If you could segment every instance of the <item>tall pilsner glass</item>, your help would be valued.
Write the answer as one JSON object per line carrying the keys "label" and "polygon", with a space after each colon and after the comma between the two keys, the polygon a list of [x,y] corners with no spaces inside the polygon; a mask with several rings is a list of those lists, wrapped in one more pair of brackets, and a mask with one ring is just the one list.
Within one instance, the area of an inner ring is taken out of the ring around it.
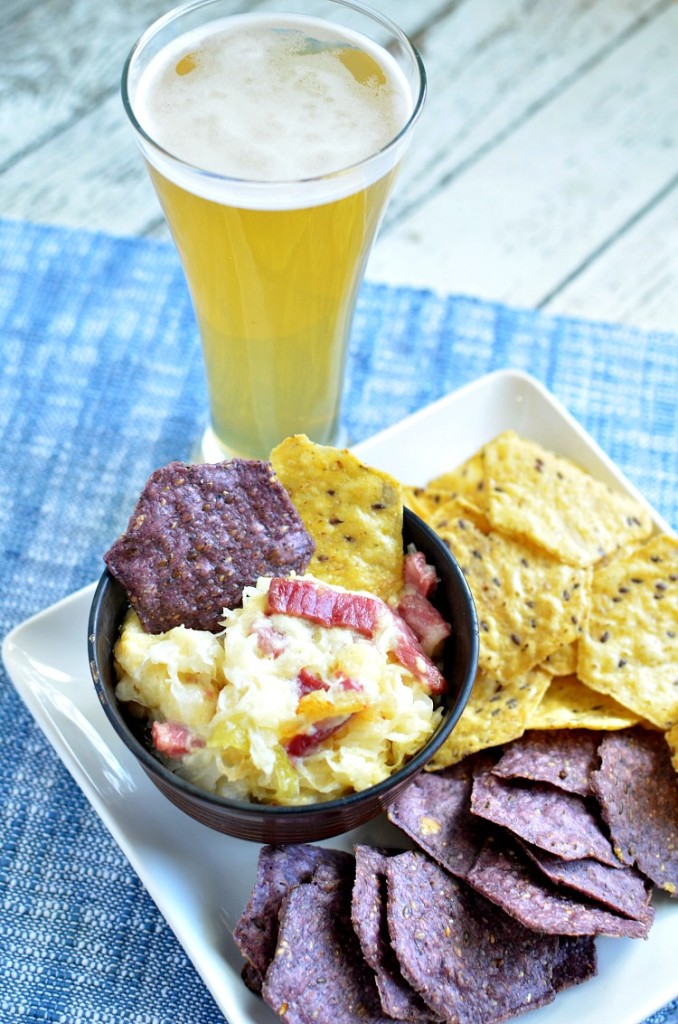
{"label": "tall pilsner glass", "polygon": [[300,432],[321,443],[336,444],[348,337],[365,264],[425,94],[425,75],[420,58],[403,32],[390,19],[354,0],[293,0],[252,4],[252,13],[234,14],[235,0],[195,0],[160,18],[138,41],[125,64],[122,86],[124,104],[183,264],[202,340],[210,407],[210,423],[198,456],[207,462],[234,455],[262,458],[285,436]]}

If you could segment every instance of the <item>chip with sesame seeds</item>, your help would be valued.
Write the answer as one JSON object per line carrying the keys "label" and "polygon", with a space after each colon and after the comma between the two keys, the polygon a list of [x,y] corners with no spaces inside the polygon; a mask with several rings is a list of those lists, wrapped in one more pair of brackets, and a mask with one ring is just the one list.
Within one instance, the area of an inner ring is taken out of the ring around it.
{"label": "chip with sesame seeds", "polygon": [[576,673],[578,652],[576,639],[569,643],[564,644],[551,654],[547,656],[541,664],[542,668],[553,676],[568,676]]}
{"label": "chip with sesame seeds", "polygon": [[588,687],[574,675],[553,678],[539,703],[529,711],[526,728],[538,730],[569,729],[582,728],[607,731],[623,729],[641,722],[641,717],[624,707],[612,698]]}
{"label": "chip with sesame seeds", "polygon": [[486,522],[460,503],[450,501],[429,521],[456,558],[466,577],[475,601],[480,629],[479,667],[506,682],[527,672],[564,644],[577,638],[588,610],[590,571],[565,564],[521,540],[493,530],[486,532]]}
{"label": "chip with sesame seeds", "polygon": [[257,864],[257,876],[249,899],[233,930],[233,938],[240,951],[257,974],[260,983],[269,966],[274,955],[278,936],[278,917],[282,903],[289,891],[296,886],[311,880],[316,870],[321,866],[327,871],[333,872],[338,880],[351,869],[350,854],[339,851],[306,844],[269,845],[260,847]]}
{"label": "chip with sesame seeds", "polygon": [[402,544],[403,508],[401,484],[391,476],[365,465],[349,451],[315,444],[304,435],[295,435],[282,441],[271,453],[271,462],[279,480],[290,496],[317,547],[307,570],[330,584],[338,584],[348,589],[369,591],[385,600],[397,596],[403,585],[403,548]]}
{"label": "chip with sesame seeds", "polygon": [[[539,702],[529,704],[521,729],[589,728],[610,731],[648,721],[668,732],[673,744],[675,768],[678,772],[678,606],[676,594],[676,539],[652,533],[654,527],[648,509],[629,495],[614,491],[569,460],[512,431],[506,431],[484,445],[461,466],[432,478],[426,486],[404,488],[405,501],[443,538],[465,572],[476,603],[480,635],[479,671],[475,694],[484,693],[489,679],[507,685],[538,666],[553,678]],[[438,766],[450,764],[472,751],[506,741],[511,723],[493,720],[496,707],[476,705],[473,696]],[[639,559],[651,557],[650,583],[644,579]],[[596,582],[596,609],[589,619],[594,570]],[[605,581],[613,581],[614,593],[604,593]],[[669,558],[661,576],[659,560]]]}
{"label": "chip with sesame seeds", "polygon": [[355,878],[352,891],[351,920],[366,962],[373,971],[382,1009],[389,1018],[414,1024],[433,1024],[435,1017],[418,994],[403,977],[396,957],[389,940],[386,916],[386,866],[389,854],[384,850],[357,843],[354,847],[355,861]]}
{"label": "chip with sesame seeds", "polygon": [[452,502],[459,502],[480,516],[485,508],[483,450],[481,449],[469,458],[457,468],[443,473],[433,479],[424,487],[403,486],[403,499],[405,505],[427,522],[439,514],[440,510]]}
{"label": "chip with sesame seeds", "polygon": [[551,682],[551,676],[537,668],[505,682],[483,671],[478,671],[469,700],[455,729],[434,756],[430,768],[442,768],[459,762],[467,755],[499,744],[506,743],[522,735]]}
{"label": "chip with sesame seeds", "polygon": [[470,798],[475,770],[492,764],[486,753],[477,757],[471,756],[447,769],[421,774],[400,793],[387,810],[389,820],[451,874],[458,878],[465,878],[475,862],[488,830],[487,823],[471,813]]}
{"label": "chip with sesame seeds", "polygon": [[469,458],[456,469],[442,474],[433,479],[429,483],[428,488],[434,491],[445,492],[451,497],[464,497],[471,501],[479,508],[483,508],[485,504],[484,457],[483,448]]}
{"label": "chip with sesame seeds", "polygon": [[608,909],[629,918],[651,925],[655,916],[655,908],[650,905],[652,885],[632,866],[609,866],[589,858],[568,861],[520,841],[519,846],[522,852],[539,870],[540,874],[554,885],[588,900],[594,900]]}
{"label": "chip with sesame seeds", "polygon": [[283,900],[278,923],[278,944],[262,984],[262,994],[265,1002],[288,1024],[354,1024],[357,1020],[369,1024],[382,1024],[384,1017],[373,973],[363,958],[360,944],[351,924],[351,901],[354,866],[349,869],[341,879],[318,869],[311,880],[292,887]]}
{"label": "chip with sesame seeds", "polygon": [[484,490],[488,517],[495,527],[531,542],[566,563],[583,567],[592,565],[610,553],[630,543],[643,541],[652,531],[652,520],[646,509],[630,496],[615,491],[580,468],[574,463],[511,431],[506,431],[484,447]]}
{"label": "chip with sesame seeds", "polygon": [[402,489],[404,505],[426,522],[436,515],[440,507],[444,507],[454,496],[445,491],[435,489],[428,487],[413,487],[404,485]]}
{"label": "chip with sesame seeds", "polygon": [[210,465],[173,462],[156,470],[146,483],[123,534],[103,556],[110,572],[121,582],[146,632],[158,634],[178,626],[220,632],[224,609],[241,604],[243,588],[254,584],[261,575],[284,575],[305,570],[315,546],[285,489],[276,481],[269,463],[253,460],[237,459]]}
{"label": "chip with sesame seeds", "polygon": [[678,722],[678,539],[665,535],[658,535],[622,558],[618,558],[594,573],[592,585],[592,603],[589,618],[579,642],[578,675],[587,686],[611,697],[628,709],[661,729],[668,730]]}

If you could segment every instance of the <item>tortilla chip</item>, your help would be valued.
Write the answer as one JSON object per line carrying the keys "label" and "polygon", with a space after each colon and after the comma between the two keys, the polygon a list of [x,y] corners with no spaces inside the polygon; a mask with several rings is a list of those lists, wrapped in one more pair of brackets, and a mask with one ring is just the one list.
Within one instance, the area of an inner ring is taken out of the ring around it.
{"label": "tortilla chip", "polygon": [[304,435],[296,435],[285,440],[271,452],[271,462],[278,478],[290,496],[317,547],[307,570],[322,580],[353,590],[366,590],[386,600],[398,594],[403,582],[402,495],[400,484],[389,475],[366,466],[348,451],[314,444]]}
{"label": "tortilla chip", "polygon": [[541,731],[530,730],[507,747],[497,764],[492,769],[493,773],[503,778],[520,778],[533,781],[547,782],[556,787],[583,796],[590,795],[590,776],[597,764],[597,751],[600,738],[597,733],[584,729]]}
{"label": "tortilla chip", "polygon": [[502,847],[490,837],[468,878],[469,884],[523,925],[545,935],[605,935],[617,937],[645,938],[648,933],[652,919],[640,921],[622,916],[591,903],[578,900],[576,896],[552,885],[538,874],[512,847]]}
{"label": "tortilla chip", "polygon": [[351,923],[351,896],[353,867],[344,880],[324,880],[320,871],[314,875],[313,881],[300,884],[290,890],[282,903],[279,921],[279,941],[262,986],[263,1000],[279,1015],[289,1022],[316,1021],[320,1024],[354,1024],[355,1020],[379,1021],[383,1016],[374,977],[363,958],[360,946]]}
{"label": "tortilla chip", "polygon": [[660,728],[667,730],[678,722],[678,539],[660,535],[593,574],[591,614],[579,642],[578,675],[586,685],[617,700],[621,704]]}
{"label": "tortilla chip", "polygon": [[389,820],[414,840],[417,845],[449,872],[459,878],[465,878],[475,861],[487,833],[486,822],[471,813],[470,800],[473,778],[473,757],[451,768],[438,772],[422,773],[398,795],[387,811]]}
{"label": "tortilla chip", "polygon": [[672,753],[672,764],[675,770],[678,772],[678,724],[665,733],[665,738]]}
{"label": "tortilla chip", "polygon": [[636,728],[625,732],[605,736],[600,747],[601,768],[592,775],[592,787],[598,799],[618,858],[627,865],[635,865],[648,879],[674,897],[678,897],[678,788],[670,759],[670,752],[662,734],[646,729]]}
{"label": "tortilla chip", "polygon": [[261,996],[263,981],[263,977],[256,967],[247,960],[241,969],[241,976],[242,980],[248,989],[256,995]]}
{"label": "tortilla chip", "polygon": [[240,605],[244,586],[254,585],[259,577],[304,572],[315,546],[294,505],[266,462],[240,459],[220,463],[187,465],[175,461],[156,470],[147,480],[124,533],[103,556],[110,571],[122,584],[147,633],[162,633],[180,625],[215,632],[222,630],[223,610]]}
{"label": "tortilla chip", "polygon": [[403,977],[388,937],[386,898],[386,867],[388,855],[381,850],[364,845],[356,845],[354,849],[355,855],[355,879],[352,893],[351,920],[367,964],[374,972],[377,989],[383,1011],[388,1017],[417,1024],[431,1024],[431,1012],[418,994]]}
{"label": "tortilla chip", "polygon": [[579,860],[583,858],[592,858],[613,867],[618,867],[618,861],[598,817],[594,815],[584,799],[578,795],[559,790],[546,783],[534,783],[528,786],[502,779],[487,771],[478,774],[474,780],[471,800],[472,812],[500,826],[529,843],[566,860]]}
{"label": "tortilla chip", "polygon": [[278,936],[278,918],[282,903],[288,892],[301,883],[309,882],[320,865],[328,866],[339,878],[352,868],[352,858],[348,853],[305,844],[292,844],[285,846],[265,845],[259,851],[256,880],[248,901],[233,931],[233,937],[239,950],[262,979],[274,955]]}
{"label": "tortilla chip", "polygon": [[492,1024],[551,1001],[555,994],[552,979],[559,946],[559,939],[524,928],[431,861],[422,853],[406,852],[386,860],[387,884],[387,913],[390,936],[403,974],[438,1017],[450,1021],[462,1021],[466,1024]]}
{"label": "tortilla chip", "polygon": [[655,913],[650,904],[651,890],[637,871],[630,867],[612,867],[590,859],[567,861],[534,847],[521,843],[523,851],[553,885],[571,890],[586,898],[595,900],[614,912],[645,923],[652,923]]}
{"label": "tortilla chip", "polygon": [[457,502],[449,502],[431,524],[455,556],[467,579],[476,604],[480,633],[479,668],[506,681],[524,674],[564,644],[577,638],[588,611],[590,571],[569,566],[516,538],[510,538],[496,531],[484,533],[485,523]]}
{"label": "tortilla chip", "polygon": [[552,982],[557,992],[582,983],[596,976],[598,968],[595,940],[593,936],[566,936],[560,935],[558,956],[554,970]]}
{"label": "tortilla chip", "polygon": [[468,459],[456,469],[442,474],[429,482],[428,488],[435,492],[447,492],[450,497],[463,497],[467,498],[480,508],[484,508],[486,503],[485,496],[485,478],[483,450],[481,449]]}
{"label": "tortilla chip", "polygon": [[648,512],[632,498],[617,492],[582,470],[569,460],[547,450],[540,445],[507,430],[484,448],[485,486],[488,517],[495,527],[528,540],[564,562],[582,567],[591,566],[607,554],[628,543],[645,539],[652,532],[652,522]]}
{"label": "tortilla chip", "polygon": [[638,723],[641,719],[612,698],[586,687],[575,675],[553,678],[540,703],[530,711],[525,728],[548,730],[582,728],[600,730],[614,730],[623,729]]}
{"label": "tortilla chip", "polygon": [[467,755],[514,739],[522,735],[532,714],[539,704],[550,683],[550,677],[538,668],[506,682],[481,671],[478,673],[469,699],[462,715],[451,735],[436,753],[429,767],[433,769],[445,767],[454,764]]}
{"label": "tortilla chip", "polygon": [[452,495],[445,491],[428,488],[403,486],[403,503],[412,511],[427,523],[431,522],[432,518],[436,516],[440,507],[446,505],[450,500],[454,500]]}
{"label": "tortilla chip", "polygon": [[578,650],[577,641],[575,640],[563,645],[545,658],[541,665],[542,668],[554,676],[568,676],[576,673],[577,666]]}

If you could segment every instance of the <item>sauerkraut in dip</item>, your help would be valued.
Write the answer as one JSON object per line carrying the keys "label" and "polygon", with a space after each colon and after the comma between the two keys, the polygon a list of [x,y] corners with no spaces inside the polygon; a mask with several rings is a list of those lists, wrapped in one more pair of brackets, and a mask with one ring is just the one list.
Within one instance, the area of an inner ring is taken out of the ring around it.
{"label": "sauerkraut in dip", "polygon": [[150,741],[155,750],[176,771],[199,786],[220,795],[277,804],[303,804],[336,797],[374,785],[401,767],[431,736],[442,718],[436,701],[446,684],[433,659],[450,629],[427,599],[436,576],[419,552],[410,552],[405,561],[404,586],[397,607],[367,592],[349,591],[309,576],[261,577],[255,586],[245,588],[241,607],[225,611],[220,634],[179,626],[155,635],[144,631],[134,610],[128,612],[115,651],[119,681],[116,694],[120,701],[141,705],[149,720]]}

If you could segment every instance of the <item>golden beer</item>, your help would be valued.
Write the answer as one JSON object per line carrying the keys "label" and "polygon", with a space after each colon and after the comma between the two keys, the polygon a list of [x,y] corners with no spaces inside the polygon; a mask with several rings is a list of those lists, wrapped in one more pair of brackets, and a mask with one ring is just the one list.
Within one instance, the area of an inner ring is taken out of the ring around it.
{"label": "golden beer", "polygon": [[204,458],[237,454],[264,458],[285,435],[302,432],[321,443],[336,442],[346,353],[355,303],[367,259],[402,157],[402,145],[393,145],[412,119],[415,100],[407,79],[392,56],[366,36],[317,18],[250,14],[221,19],[172,40],[155,54],[136,82],[131,105],[142,132],[140,142],[149,172],[183,263],[202,342],[209,396],[212,450],[203,449]]}

